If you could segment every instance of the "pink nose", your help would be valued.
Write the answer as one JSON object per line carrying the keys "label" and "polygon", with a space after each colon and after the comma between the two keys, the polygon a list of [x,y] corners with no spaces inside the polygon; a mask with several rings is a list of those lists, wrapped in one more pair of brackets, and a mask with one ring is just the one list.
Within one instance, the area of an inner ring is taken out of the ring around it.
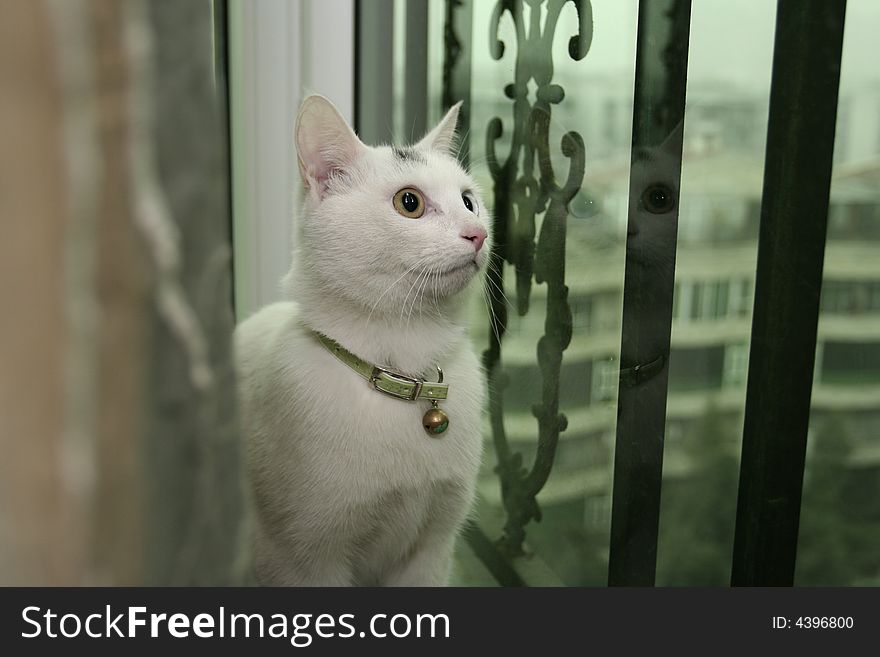
{"label": "pink nose", "polygon": [[467,226],[460,234],[462,238],[471,242],[474,246],[475,252],[479,252],[487,236],[487,232],[482,228],[474,226]]}

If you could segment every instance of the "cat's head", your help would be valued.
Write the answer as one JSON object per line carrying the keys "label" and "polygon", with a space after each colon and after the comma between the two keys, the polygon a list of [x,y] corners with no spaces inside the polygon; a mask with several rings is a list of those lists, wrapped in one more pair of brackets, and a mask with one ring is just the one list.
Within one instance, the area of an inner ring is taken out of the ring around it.
{"label": "cat's head", "polygon": [[360,306],[377,315],[438,311],[482,272],[488,263],[490,218],[474,181],[454,157],[454,138],[459,105],[453,106],[439,124],[415,145],[408,147],[369,147],[361,142],[331,102],[322,96],[310,96],[303,102],[296,122],[295,135],[300,171],[305,190],[304,211],[300,221],[300,275],[323,293]]}
{"label": "cat's head", "polygon": [[[676,238],[675,212],[679,199],[679,167],[682,132],[682,124],[680,123],[659,146],[639,149],[634,156],[630,174],[632,181],[627,230],[627,249],[643,265],[664,270],[673,267],[669,254],[674,252],[673,244]],[[657,273],[672,273],[666,271]]]}

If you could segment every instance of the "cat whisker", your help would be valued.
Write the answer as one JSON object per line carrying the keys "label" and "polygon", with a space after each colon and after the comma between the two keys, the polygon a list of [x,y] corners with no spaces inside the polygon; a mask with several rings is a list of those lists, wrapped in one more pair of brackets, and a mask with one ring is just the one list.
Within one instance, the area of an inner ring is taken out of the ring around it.
{"label": "cat whisker", "polygon": [[[423,305],[424,295],[423,291],[430,277],[430,267],[426,271],[424,279],[417,289],[416,294],[413,299],[413,302],[411,307],[410,318],[412,317],[416,300],[418,300],[419,306],[418,316],[421,317],[423,313]],[[409,325],[409,318],[408,323]]]}
{"label": "cat whisker", "polygon": [[438,292],[438,288],[441,276],[440,266],[438,266],[434,275],[433,288],[433,299],[435,308],[438,318],[443,316],[439,305]]}
{"label": "cat whisker", "polygon": [[[404,301],[400,319],[403,321],[403,316],[406,312],[406,326],[409,327],[410,321],[422,279],[421,277],[427,273],[428,266],[426,264],[419,272]],[[406,305],[409,295],[415,291],[413,298],[408,311]]]}
{"label": "cat whisker", "polygon": [[468,138],[470,134],[470,129],[467,129],[463,135],[459,135],[457,139],[456,159],[460,159],[461,153]]}
{"label": "cat whisker", "polygon": [[406,312],[406,305],[410,295],[418,282],[419,282],[424,269],[423,265],[419,265],[419,271],[412,283],[401,305],[400,315],[399,318],[401,322],[404,320],[404,316]]}
{"label": "cat whisker", "polygon": [[490,258],[487,264],[487,268],[499,275],[499,278],[503,278],[503,261],[501,265],[498,265],[494,258]]}
{"label": "cat whisker", "polygon": [[421,265],[411,283],[411,285],[406,294],[401,304],[399,320],[402,322],[406,313],[406,305],[408,301],[409,297],[413,290],[420,277],[421,273]]}
{"label": "cat whisker", "polygon": [[488,156],[482,154],[482,156],[469,159],[468,164],[468,170],[472,171],[476,167],[482,167],[488,163]]}
{"label": "cat whisker", "polygon": [[[430,278],[433,267],[428,266],[426,269],[425,275],[421,285],[417,289],[416,293],[419,301],[419,309],[418,314],[420,318],[423,314],[423,303],[425,295],[425,291]],[[410,315],[412,317],[416,298],[414,298]]]}
{"label": "cat whisker", "polygon": [[[429,285],[426,287],[425,294],[427,295],[430,289],[431,301],[435,309],[437,309],[437,285],[438,279],[437,274],[439,267],[434,267],[431,272]],[[428,312],[434,312],[429,305]]]}
{"label": "cat whisker", "polygon": [[490,327],[496,340],[497,344],[501,344],[501,338],[498,327],[499,323],[492,304],[488,296],[486,288],[482,288],[484,303],[485,301],[487,307]]}
{"label": "cat whisker", "polygon": [[[487,284],[487,289],[492,290],[488,286],[489,285],[493,286],[495,290],[500,293],[501,297],[500,301],[502,298],[504,302],[507,307],[512,307],[512,304],[507,296],[504,291],[503,287],[499,286],[491,277],[486,277]],[[495,296],[493,291],[492,295]]]}
{"label": "cat whisker", "polygon": [[[488,263],[489,275],[486,276],[487,286],[490,285],[500,293],[507,307],[513,307],[513,305],[507,296],[503,288],[503,268],[499,269],[495,264],[491,258]],[[501,281],[501,285],[492,277],[492,273],[496,274]],[[492,294],[493,298],[495,295],[493,292]]]}
{"label": "cat whisker", "polygon": [[[501,334],[505,330],[495,312],[495,302],[501,302],[503,299],[506,308],[511,308],[512,304],[503,289],[503,264],[497,265],[494,259],[490,259],[488,263],[489,275],[486,276],[487,285],[483,286],[484,297],[489,310],[490,325],[497,341],[500,345],[501,339]],[[501,285],[493,278],[492,274],[497,275],[501,282]],[[497,296],[496,292],[501,294],[501,298]]]}
{"label": "cat whisker", "polygon": [[414,143],[418,140],[415,134],[415,124],[417,119],[414,115],[412,122],[410,132],[409,143]]}
{"label": "cat whisker", "polygon": [[364,324],[364,328],[367,329],[373,313],[378,305],[388,292],[393,288],[406,276],[414,271],[419,265],[418,263],[407,270],[402,274],[383,291],[371,307]]}
{"label": "cat whisker", "polygon": [[425,278],[422,285],[418,288],[419,302],[419,316],[422,316],[424,314],[423,307],[423,303],[428,290],[428,286],[431,280],[434,271],[434,267],[429,267],[426,273]]}
{"label": "cat whisker", "polygon": [[[430,267],[429,271],[421,291],[419,303],[419,314],[424,316],[425,312],[423,305],[433,284],[435,267]],[[427,313],[431,314],[430,304],[427,309]]]}

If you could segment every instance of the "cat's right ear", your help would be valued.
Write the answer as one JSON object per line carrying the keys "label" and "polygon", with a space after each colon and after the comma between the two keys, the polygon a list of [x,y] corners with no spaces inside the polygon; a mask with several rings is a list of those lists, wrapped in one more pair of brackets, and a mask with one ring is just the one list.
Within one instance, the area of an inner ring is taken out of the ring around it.
{"label": "cat's right ear", "polygon": [[304,185],[319,199],[323,199],[327,191],[328,181],[333,174],[343,170],[355,162],[365,152],[366,147],[358,138],[331,101],[321,95],[311,95],[303,101],[296,120],[295,135],[299,168]]}

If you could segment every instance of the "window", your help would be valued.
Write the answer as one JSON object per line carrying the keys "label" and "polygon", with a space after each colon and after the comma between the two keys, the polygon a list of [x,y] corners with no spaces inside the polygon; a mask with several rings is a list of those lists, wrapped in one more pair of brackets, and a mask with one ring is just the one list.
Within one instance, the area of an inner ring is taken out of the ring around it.
{"label": "window", "polygon": [[588,296],[575,297],[571,301],[572,323],[573,330],[584,331],[589,332],[592,327],[592,299]]}
{"label": "window", "polygon": [[822,291],[822,312],[831,315],[860,315],[880,312],[880,281],[864,280],[839,281],[834,280],[829,280],[824,283]]}
{"label": "window", "polygon": [[752,300],[753,284],[750,280],[743,278],[734,279],[730,284],[731,289],[728,312],[731,316],[746,317],[751,311],[751,304]]}
{"label": "window", "polygon": [[593,365],[593,403],[612,401],[615,397],[619,380],[619,364],[613,359],[595,361]]}
{"label": "window", "polygon": [[732,344],[726,346],[724,357],[724,366],[723,383],[725,387],[740,387],[745,383],[748,363],[748,352],[747,345],[743,344]]}
{"label": "window", "polygon": [[[876,66],[876,33],[880,30],[880,2],[848,0],[841,62],[814,59],[829,48],[785,45],[786,30],[775,30],[801,3],[672,0],[280,0],[274,2],[137,3],[139,10],[112,10],[112,3],[9,3],[39,38],[0,42],[4,61],[38,61],[28,87],[2,89],[28,148],[0,149],[5,176],[0,209],[41,220],[20,223],[3,243],[5,261],[21,268],[40,261],[37,278],[7,281],[21,302],[4,325],[14,339],[0,341],[15,397],[0,412],[1,434],[25,437],[19,457],[0,461],[0,478],[21,510],[0,501],[0,584],[237,584],[246,581],[240,542],[246,524],[230,336],[238,319],[279,298],[296,242],[297,166],[290,125],[305,91],[325,93],[370,143],[409,141],[462,100],[461,155],[487,198],[499,237],[487,302],[507,315],[503,328],[490,324],[484,300],[475,297],[470,334],[490,375],[483,439],[486,444],[468,536],[482,535],[511,569],[539,574],[528,585],[728,585],[733,564],[739,482],[779,481],[780,474],[801,505],[791,504],[786,552],[796,584],[880,585],[880,74]],[[811,306],[821,286],[794,267],[768,267],[757,244],[775,226],[797,227],[771,263],[825,251],[816,345],[808,341],[789,365],[813,366],[813,389],[797,406],[779,401],[781,411],[809,426],[802,472],[747,457],[752,446],[789,445],[769,410],[757,420],[750,398],[771,376],[780,376],[777,392],[790,397],[800,380],[765,359],[771,318]],[[769,102],[786,82],[785,100],[841,71],[837,109],[829,88],[808,97],[825,129],[801,137],[795,149],[779,137],[786,115]],[[826,242],[802,236],[821,224],[807,207],[796,225],[786,213],[822,185],[781,183],[773,175],[814,165],[813,181],[831,174]],[[463,539],[456,545],[461,585],[495,581]],[[787,285],[794,291],[767,314],[760,304]],[[831,145],[827,159],[797,155],[817,144]],[[774,83],[773,58],[804,74],[779,75]],[[816,12],[833,12],[841,3],[816,3]]]}
{"label": "window", "polygon": [[[880,240],[880,212],[875,204],[859,202],[842,197],[833,204],[829,217],[829,239],[845,241]],[[879,174],[874,169],[873,174],[874,181],[873,185],[875,189]],[[851,177],[844,174],[841,178]],[[870,174],[863,177],[869,178]],[[845,184],[841,181],[841,187]]]}
{"label": "window", "polygon": [[855,386],[867,383],[880,384],[880,343],[853,343],[825,342],[822,365],[822,382],[829,384],[839,384]]}
{"label": "window", "polygon": [[670,359],[669,387],[671,391],[688,391],[717,389],[721,387],[725,358],[725,350],[723,346],[714,346],[706,348],[673,349]]}

